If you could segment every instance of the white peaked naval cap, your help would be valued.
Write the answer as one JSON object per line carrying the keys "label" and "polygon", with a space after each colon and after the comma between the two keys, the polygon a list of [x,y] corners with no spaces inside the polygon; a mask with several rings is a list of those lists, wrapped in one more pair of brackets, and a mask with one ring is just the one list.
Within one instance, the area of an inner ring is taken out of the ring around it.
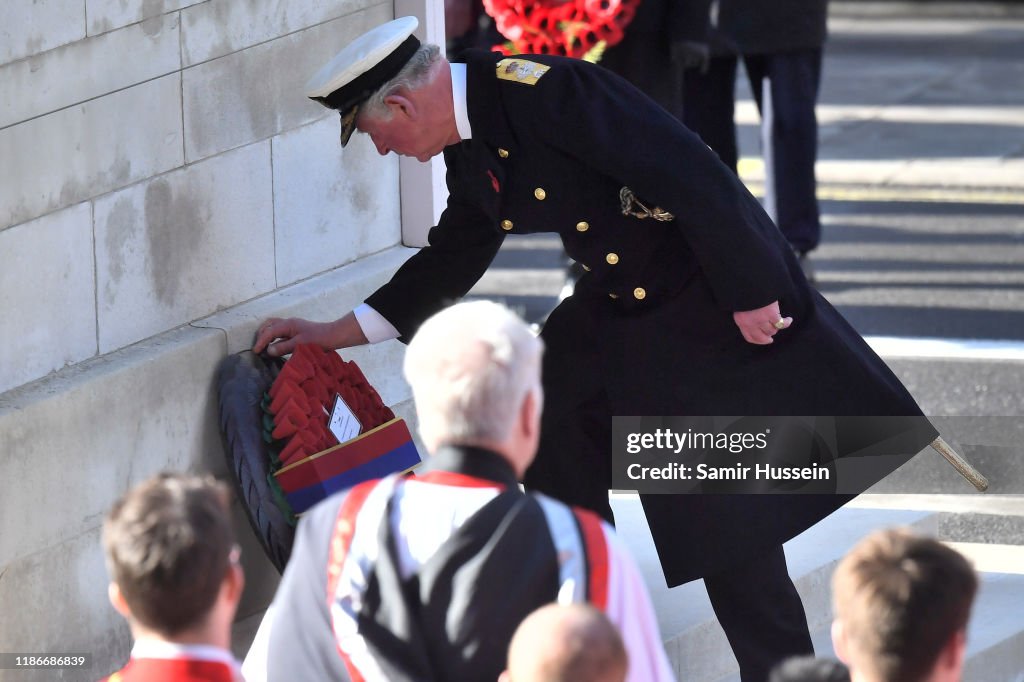
{"label": "white peaked naval cap", "polygon": [[329,108],[339,111],[342,120],[341,141],[343,146],[347,143],[355,127],[355,119],[360,105],[385,83],[398,74],[420,46],[420,42],[412,34],[420,24],[415,17],[401,17],[377,27],[358,37],[330,60],[306,83],[305,90],[307,96]]}

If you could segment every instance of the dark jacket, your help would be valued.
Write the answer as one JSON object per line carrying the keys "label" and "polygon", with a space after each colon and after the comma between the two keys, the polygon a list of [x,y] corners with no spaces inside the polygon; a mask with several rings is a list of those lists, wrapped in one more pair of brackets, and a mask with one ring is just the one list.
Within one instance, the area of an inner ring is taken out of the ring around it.
{"label": "dark jacket", "polygon": [[[445,149],[450,200],[426,247],[404,264],[390,282],[366,299],[408,339],[427,316],[464,295],[487,268],[506,233],[558,231],[569,255],[589,269],[574,294],[552,313],[545,328],[545,418],[567,414],[586,398],[579,393],[582,382],[598,382],[613,415],[894,415],[921,414],[911,396],[864,341],[806,281],[786,240],[741,182],[699,138],[625,81],[588,63],[539,55],[496,63],[500,55],[469,51],[467,95],[473,139]],[[845,501],[842,497],[745,496],[733,501],[711,497],[661,495],[645,508],[668,582],[673,585],[722,568],[742,556],[779,543],[805,529]],[[578,483],[556,473],[563,458],[576,456],[598,471],[610,470],[608,446],[591,451],[583,444],[540,452],[526,482],[570,503],[578,503],[571,488]],[[733,321],[732,312],[757,309],[777,300],[794,324],[767,347],[746,343]],[[665,222],[623,214],[619,191],[627,186],[644,205],[669,212],[674,218]],[[515,78],[518,73],[536,73],[539,63],[550,67],[532,86]]]}
{"label": "dark jacket", "polygon": [[631,23],[626,27],[622,41],[606,49],[599,64],[625,78],[651,97],[670,112],[680,118],[683,104],[681,87],[682,67],[672,61],[672,44],[683,41],[705,44],[709,27],[709,0],[642,0]]}
{"label": "dark jacket", "polygon": [[819,48],[824,45],[827,34],[827,0],[774,0],[767,2],[760,0],[718,0],[717,22],[713,23],[715,37],[711,42],[716,53],[731,52],[746,55],[771,54],[809,48]]}

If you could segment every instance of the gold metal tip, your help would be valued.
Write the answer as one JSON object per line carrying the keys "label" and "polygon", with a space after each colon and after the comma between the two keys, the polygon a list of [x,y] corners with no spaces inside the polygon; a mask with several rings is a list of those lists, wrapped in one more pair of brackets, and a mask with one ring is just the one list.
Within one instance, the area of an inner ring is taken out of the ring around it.
{"label": "gold metal tip", "polygon": [[952,449],[941,437],[937,437],[930,445],[934,449],[940,454],[966,479],[980,492],[984,492],[988,489],[989,485],[987,478],[971,465],[961,456]]}

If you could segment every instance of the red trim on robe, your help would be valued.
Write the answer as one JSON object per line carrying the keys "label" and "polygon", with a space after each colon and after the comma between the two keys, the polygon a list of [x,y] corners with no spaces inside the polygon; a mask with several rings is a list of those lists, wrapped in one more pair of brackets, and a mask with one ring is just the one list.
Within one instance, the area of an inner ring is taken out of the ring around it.
{"label": "red trim on robe", "polygon": [[597,608],[603,612],[607,610],[608,598],[609,570],[608,549],[600,518],[592,512],[574,507],[573,511],[579,525],[586,552],[588,567],[588,583],[587,590],[588,600]]}
{"label": "red trim on robe", "polygon": [[[356,527],[357,516],[369,494],[381,481],[379,479],[361,483],[351,489],[340,507],[334,530],[331,538],[327,571],[327,594],[328,612],[330,613],[340,575],[349,552]],[[353,682],[364,682],[364,678],[337,644],[337,638],[335,638],[338,652]]]}
{"label": "red trim on robe", "polygon": [[424,482],[433,484],[467,488],[491,488],[499,490],[504,490],[505,486],[499,483],[489,480],[475,477],[460,473],[448,471],[437,470],[433,471],[429,471],[424,474],[416,476],[413,480],[420,482]]}
{"label": "red trim on robe", "polygon": [[121,670],[106,678],[104,682],[234,682],[236,678],[232,667],[222,662],[184,658],[140,658],[130,660]]}

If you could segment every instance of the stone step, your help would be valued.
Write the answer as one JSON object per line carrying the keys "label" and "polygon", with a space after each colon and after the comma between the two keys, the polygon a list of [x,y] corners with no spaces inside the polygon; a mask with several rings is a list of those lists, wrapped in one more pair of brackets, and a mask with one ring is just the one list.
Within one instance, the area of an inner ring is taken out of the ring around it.
{"label": "stone step", "polygon": [[[874,529],[902,525],[945,539],[943,530],[961,541],[973,535],[988,541],[950,543],[970,558],[982,574],[982,588],[972,616],[965,680],[1021,682],[1024,678],[1024,619],[1020,614],[1024,599],[1024,548],[1015,544],[993,544],[990,528],[1002,528],[998,521],[1024,514],[1024,497],[864,495],[785,545],[790,572],[804,602],[817,654],[833,656],[829,631],[831,621],[830,580],[836,563],[859,540]],[[625,493],[613,495],[612,502],[621,536],[638,561],[650,591],[668,653],[679,679],[696,682],[739,680],[734,656],[711,608],[701,580],[671,589],[667,589],[637,496]],[[1016,532],[996,532],[998,541],[1016,540]]]}

